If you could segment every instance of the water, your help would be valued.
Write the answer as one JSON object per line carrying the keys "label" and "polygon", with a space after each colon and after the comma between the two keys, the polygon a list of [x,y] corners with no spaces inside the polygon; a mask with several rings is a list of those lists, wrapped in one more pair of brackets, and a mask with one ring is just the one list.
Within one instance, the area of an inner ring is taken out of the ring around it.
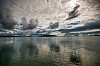
{"label": "water", "polygon": [[90,36],[92,37],[0,37],[0,66],[100,66],[99,59],[100,61],[100,37],[96,37]]}

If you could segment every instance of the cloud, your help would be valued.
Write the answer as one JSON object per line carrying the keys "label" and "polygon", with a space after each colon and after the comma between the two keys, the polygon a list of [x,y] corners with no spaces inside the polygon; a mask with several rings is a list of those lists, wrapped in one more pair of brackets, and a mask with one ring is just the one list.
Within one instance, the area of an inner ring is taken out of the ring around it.
{"label": "cloud", "polygon": [[37,27],[39,22],[38,19],[31,19],[30,22],[29,26],[28,24],[28,29],[33,29]]}
{"label": "cloud", "polygon": [[14,17],[10,15],[6,15],[6,17],[4,21],[2,18],[2,14],[0,17],[0,23],[2,26],[2,28],[9,29],[13,29],[14,27],[17,23],[13,18]]}
{"label": "cloud", "polygon": [[100,20],[96,20],[90,19],[92,20],[89,20],[82,26],[77,27],[73,28],[75,31],[79,31],[86,30],[96,29],[100,29]]}
{"label": "cloud", "polygon": [[69,20],[79,16],[80,14],[78,10],[77,10],[80,6],[81,5],[76,5],[72,11],[70,12],[69,13],[69,17],[65,20]]}
{"label": "cloud", "polygon": [[87,22],[83,21],[84,22],[86,23],[82,26],[77,26],[69,29],[65,28],[67,29],[59,29],[58,31],[62,32],[63,33],[68,33],[78,31],[91,30],[96,29],[100,29],[100,20],[96,20],[93,19],[89,20],[85,21]]}
{"label": "cloud", "polygon": [[59,27],[59,22],[52,23],[52,21],[49,26],[51,29],[54,29]]}
{"label": "cloud", "polygon": [[7,8],[10,6],[6,6],[6,3],[9,1],[4,0],[0,0],[0,24],[3,26],[0,28],[7,29],[13,29],[14,27],[17,23],[15,19],[14,18],[13,13],[12,15],[13,12],[11,8]]}

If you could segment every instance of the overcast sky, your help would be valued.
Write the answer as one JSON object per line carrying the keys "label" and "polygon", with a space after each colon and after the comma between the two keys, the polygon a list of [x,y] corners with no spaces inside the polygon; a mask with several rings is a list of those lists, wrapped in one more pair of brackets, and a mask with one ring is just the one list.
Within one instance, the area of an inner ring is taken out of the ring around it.
{"label": "overcast sky", "polygon": [[[99,25],[100,25],[100,21],[97,20],[100,20],[100,0],[0,0],[0,23],[4,22],[6,23],[10,21],[19,23],[20,22],[22,17],[26,17],[28,23],[30,20],[31,19],[37,19],[39,20],[39,24],[43,26],[48,26],[50,22],[59,22],[60,25],[62,25],[77,21],[80,21],[80,24],[75,27],[72,28],[74,29],[78,29],[78,27],[82,29],[86,29],[82,27],[84,27],[89,28],[87,27],[94,26],[91,28],[98,29],[94,27],[98,27],[99,30],[98,24]],[[93,19],[93,23],[92,23],[91,19],[92,21]],[[79,26],[82,25],[84,26]],[[90,20],[91,22],[89,22]],[[13,24],[15,24],[14,22]],[[87,23],[88,22],[90,23]]]}

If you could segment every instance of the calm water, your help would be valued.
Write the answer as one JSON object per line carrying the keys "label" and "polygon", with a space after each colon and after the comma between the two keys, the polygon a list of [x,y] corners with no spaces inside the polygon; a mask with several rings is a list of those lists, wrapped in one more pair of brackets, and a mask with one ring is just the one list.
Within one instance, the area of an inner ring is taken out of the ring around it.
{"label": "calm water", "polygon": [[8,37],[9,38],[5,37],[0,37],[0,66],[100,66],[100,37],[95,37],[91,36],[93,37],[10,37],[12,38]]}

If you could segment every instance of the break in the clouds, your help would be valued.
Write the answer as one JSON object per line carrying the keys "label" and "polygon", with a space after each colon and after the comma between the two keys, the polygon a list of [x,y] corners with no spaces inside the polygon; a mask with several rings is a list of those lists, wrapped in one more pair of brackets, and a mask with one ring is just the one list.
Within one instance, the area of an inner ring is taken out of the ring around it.
{"label": "break in the clouds", "polygon": [[[51,23],[55,24],[55,22],[59,22],[59,26],[55,25],[54,26],[60,29],[66,29],[68,31],[78,31],[78,30],[80,31],[90,29],[100,29],[99,24],[100,26],[100,20],[99,22],[100,18],[100,0],[0,0],[0,28],[9,28],[9,29],[14,27],[17,24],[21,22],[21,18],[24,17],[26,17],[27,23],[31,26],[27,28],[32,28],[36,27],[31,25],[32,24],[29,24],[32,19],[38,19],[39,23],[37,23],[41,26],[45,27],[49,27],[50,23],[53,22]],[[79,21],[81,22],[77,25],[75,25],[71,27],[70,28],[69,30],[68,27],[63,28],[65,27],[62,25],[68,24],[74,22],[75,22]]]}

